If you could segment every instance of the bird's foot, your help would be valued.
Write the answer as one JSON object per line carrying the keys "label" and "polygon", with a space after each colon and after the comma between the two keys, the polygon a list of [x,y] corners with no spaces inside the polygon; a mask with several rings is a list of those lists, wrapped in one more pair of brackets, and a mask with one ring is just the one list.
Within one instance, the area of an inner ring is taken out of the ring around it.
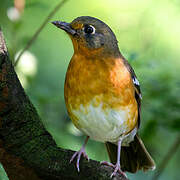
{"label": "bird's foot", "polygon": [[80,172],[79,163],[81,156],[82,154],[83,156],[83,157],[87,159],[89,162],[89,157],[87,155],[85,151],[85,149],[83,146],[80,150],[74,153],[70,160],[70,164],[73,160],[74,162],[75,157],[77,156],[76,166],[78,171],[79,172]]}
{"label": "bird's foot", "polygon": [[114,170],[110,177],[113,178],[111,177],[116,176],[117,172],[118,173],[126,177],[127,179],[127,175],[121,170],[120,166],[121,165],[116,163],[114,166]]}
{"label": "bird's foot", "polygon": [[128,176],[121,170],[120,165],[121,164],[117,163],[115,165],[109,162],[104,161],[100,163],[103,165],[106,165],[112,167],[114,170],[110,177],[113,178],[111,177],[116,176],[117,172],[118,173],[126,177]]}

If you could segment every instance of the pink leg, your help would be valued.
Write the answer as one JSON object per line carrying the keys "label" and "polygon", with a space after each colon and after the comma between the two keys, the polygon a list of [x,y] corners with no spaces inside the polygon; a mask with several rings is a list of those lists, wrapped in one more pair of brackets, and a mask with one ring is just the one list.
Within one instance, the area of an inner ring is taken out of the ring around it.
{"label": "pink leg", "polygon": [[89,159],[85,151],[85,145],[86,145],[89,138],[89,136],[87,136],[83,145],[79,151],[75,152],[70,160],[70,163],[74,160],[77,155],[77,159],[76,166],[79,173],[80,171],[79,166],[79,162],[82,154],[89,162]]}
{"label": "pink leg", "polygon": [[122,140],[121,138],[118,142],[118,146],[117,157],[117,161],[115,165],[111,163],[105,161],[101,162],[101,164],[109,166],[114,168],[114,170],[112,174],[111,175],[111,179],[114,175],[115,177],[117,173],[119,173],[126,177],[127,177],[125,173],[121,170],[120,163],[120,158],[121,146]]}

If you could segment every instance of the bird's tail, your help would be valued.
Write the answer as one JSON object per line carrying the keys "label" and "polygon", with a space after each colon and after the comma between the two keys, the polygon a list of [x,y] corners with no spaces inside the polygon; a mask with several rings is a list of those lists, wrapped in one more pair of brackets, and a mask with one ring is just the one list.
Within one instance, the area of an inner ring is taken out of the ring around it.
{"label": "bird's tail", "polygon": [[[142,141],[138,135],[135,135],[134,140],[127,147],[123,146],[121,148],[121,154],[120,158],[121,168],[123,171],[127,171],[133,173],[134,173],[139,170],[147,171],[148,170],[154,170],[155,168],[155,162],[147,151]],[[112,163],[114,164],[116,163],[117,153],[117,145],[107,142],[106,145],[107,150],[109,155],[109,157]]]}

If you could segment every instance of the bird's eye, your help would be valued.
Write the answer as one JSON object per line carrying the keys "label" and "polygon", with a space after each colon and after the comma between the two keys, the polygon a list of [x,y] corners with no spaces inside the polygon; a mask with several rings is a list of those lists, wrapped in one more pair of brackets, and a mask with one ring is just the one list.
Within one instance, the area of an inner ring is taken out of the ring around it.
{"label": "bird's eye", "polygon": [[84,28],[84,32],[87,34],[94,34],[95,32],[95,28],[91,25],[85,25]]}

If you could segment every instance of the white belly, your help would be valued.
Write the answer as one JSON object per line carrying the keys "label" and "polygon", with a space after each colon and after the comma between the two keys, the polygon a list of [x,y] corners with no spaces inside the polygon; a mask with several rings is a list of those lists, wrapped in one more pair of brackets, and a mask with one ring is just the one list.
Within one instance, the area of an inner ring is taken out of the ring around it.
{"label": "white belly", "polygon": [[[128,120],[130,116],[131,105],[114,110],[110,108],[103,108],[103,105],[101,104],[98,106],[94,106],[90,104],[86,106],[80,105],[79,109],[73,110],[71,107],[71,111],[73,115],[77,118],[79,126],[78,129],[79,129],[85,134],[91,138],[97,141],[106,142],[117,142],[122,135],[125,134],[130,131],[128,127]],[[125,140],[128,141],[132,141],[133,138],[136,133],[136,130],[131,136],[129,140]],[[133,120],[132,118],[131,121],[136,121],[135,116]]]}

